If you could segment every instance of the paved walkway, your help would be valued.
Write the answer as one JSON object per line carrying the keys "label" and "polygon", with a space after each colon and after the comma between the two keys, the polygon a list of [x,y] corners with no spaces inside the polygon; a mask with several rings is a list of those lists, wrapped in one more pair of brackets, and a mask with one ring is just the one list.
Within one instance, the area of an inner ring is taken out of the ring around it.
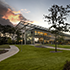
{"label": "paved walkway", "polygon": [[[46,48],[55,49],[55,47],[48,46],[42,45]],[[56,49],[63,50],[70,50],[70,49],[62,48],[58,48]]]}
{"label": "paved walkway", "polygon": [[8,49],[9,51],[3,54],[0,54],[0,62],[5,59],[12,56],[17,53],[19,52],[19,50],[16,46],[12,45],[10,45],[10,49]]}
{"label": "paved walkway", "polygon": [[[45,48],[55,49],[56,48],[51,46],[41,45]],[[70,49],[64,48],[58,48],[57,46],[57,49],[62,50],[70,50]],[[33,46],[36,46],[32,44],[30,44]]]}

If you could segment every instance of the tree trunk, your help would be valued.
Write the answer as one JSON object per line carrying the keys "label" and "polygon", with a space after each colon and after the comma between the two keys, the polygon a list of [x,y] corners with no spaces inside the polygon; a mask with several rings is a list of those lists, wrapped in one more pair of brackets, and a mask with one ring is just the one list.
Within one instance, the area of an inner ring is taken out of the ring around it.
{"label": "tree trunk", "polygon": [[55,41],[55,52],[57,52],[57,45]]}
{"label": "tree trunk", "polygon": [[55,52],[57,52],[57,47],[56,38],[56,34],[55,36]]}

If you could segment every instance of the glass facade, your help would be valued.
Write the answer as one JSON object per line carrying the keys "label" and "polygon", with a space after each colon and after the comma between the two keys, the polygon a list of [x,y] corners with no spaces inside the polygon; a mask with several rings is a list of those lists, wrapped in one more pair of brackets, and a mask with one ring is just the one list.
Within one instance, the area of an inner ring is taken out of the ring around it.
{"label": "glass facade", "polygon": [[50,36],[51,37],[48,33],[44,31],[36,30],[32,31],[31,29],[31,31],[27,31],[26,34],[26,39],[27,43],[31,43],[32,44],[34,39],[35,43],[44,43],[42,44],[49,42],[46,40],[50,40]]}
{"label": "glass facade", "polygon": [[[47,29],[48,28],[46,28],[32,24],[22,21],[18,24],[18,28],[22,28],[23,34],[24,32],[24,36],[23,40],[24,38],[24,43],[27,44],[40,43],[44,43],[42,44],[46,43],[49,43],[51,37],[51,33],[50,35],[48,31]],[[23,30],[24,30],[25,31],[23,31]]]}

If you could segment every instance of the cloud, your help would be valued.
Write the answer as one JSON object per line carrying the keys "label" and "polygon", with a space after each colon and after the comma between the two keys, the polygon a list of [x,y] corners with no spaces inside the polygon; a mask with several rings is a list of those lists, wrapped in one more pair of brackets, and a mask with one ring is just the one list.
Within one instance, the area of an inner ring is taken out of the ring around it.
{"label": "cloud", "polygon": [[22,13],[20,11],[11,11],[15,14]]}
{"label": "cloud", "polygon": [[[0,0],[0,21],[2,21],[2,23],[0,24],[7,24],[8,23],[9,24],[14,24],[14,25],[19,23],[21,20],[29,22],[33,22],[31,21],[30,21],[23,16],[22,13],[24,12],[25,13],[29,13],[31,12],[26,9],[22,9],[18,11],[15,11],[15,8],[13,8],[6,3],[5,0]],[[4,21],[8,22],[6,23],[4,23],[6,22]]]}
{"label": "cloud", "polygon": [[29,13],[31,12],[26,9],[21,9],[21,13]]}
{"label": "cloud", "polygon": [[32,22],[35,24],[39,24],[39,22],[35,20]]}
{"label": "cloud", "polygon": [[14,24],[16,24],[16,22],[20,22],[22,20],[26,20],[20,13],[20,11],[12,11],[12,10],[8,8],[6,12],[3,16],[2,18],[7,20],[8,18],[10,21],[11,22]]}
{"label": "cloud", "polygon": [[1,19],[8,20],[7,23],[8,21],[14,24],[16,24],[17,21],[17,23],[20,22],[22,20],[28,20],[26,18],[22,16],[21,11],[13,11],[11,7],[7,4],[4,4],[6,3],[0,0],[0,16],[1,14],[0,18],[3,22],[3,20]]}

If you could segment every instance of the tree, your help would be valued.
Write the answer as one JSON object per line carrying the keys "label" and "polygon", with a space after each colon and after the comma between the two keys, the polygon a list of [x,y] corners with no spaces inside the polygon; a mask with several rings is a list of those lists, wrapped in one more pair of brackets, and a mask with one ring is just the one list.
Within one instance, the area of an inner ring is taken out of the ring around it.
{"label": "tree", "polygon": [[11,38],[8,38],[7,43],[9,44],[13,43],[12,42]]}
{"label": "tree", "polygon": [[18,44],[21,39],[20,35],[22,35],[21,29],[18,29],[17,27],[16,33],[17,37],[16,35],[17,41]]}
{"label": "tree", "polygon": [[[65,22],[67,18],[68,14],[69,16],[70,11],[69,8],[70,10],[70,5],[67,5],[66,7],[55,5],[53,5],[49,10],[50,14],[48,15],[44,15],[45,19],[46,19],[47,18],[48,20],[48,24],[52,24],[49,29],[50,29],[50,30],[54,35],[55,33],[55,52],[57,52],[57,42],[56,40],[57,36],[61,33],[59,32],[64,32],[62,31],[67,32],[68,32],[70,27],[69,24],[70,26],[70,24],[66,23]],[[47,20],[45,20],[45,21],[46,21]]]}
{"label": "tree", "polygon": [[[20,36],[22,33],[21,34],[21,29],[19,29],[15,27],[8,25],[1,25],[0,23],[0,44],[13,43],[17,37],[18,43],[20,39],[21,40]],[[8,39],[7,35],[9,35],[10,38],[11,36],[11,38]],[[12,37],[13,42],[11,42],[11,39]],[[3,37],[1,37],[1,34],[3,34]]]}
{"label": "tree", "polygon": [[1,34],[3,31],[3,27],[0,23],[0,36],[1,38]]}

